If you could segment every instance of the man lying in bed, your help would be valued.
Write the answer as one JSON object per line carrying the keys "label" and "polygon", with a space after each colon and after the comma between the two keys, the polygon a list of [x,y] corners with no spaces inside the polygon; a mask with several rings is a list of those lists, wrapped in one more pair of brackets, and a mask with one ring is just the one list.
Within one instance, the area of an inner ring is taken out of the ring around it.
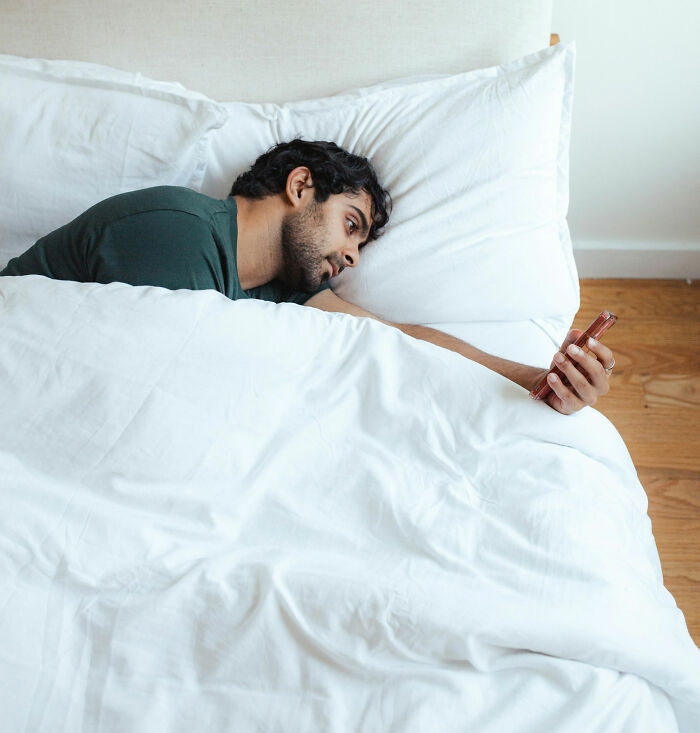
{"label": "man lying in bed", "polygon": [[[162,186],[116,195],[92,207],[72,221],[38,240],[31,248],[10,262],[0,275],[39,275],[72,281],[161,286],[172,289],[215,289],[232,299],[255,298],[276,302],[293,302],[325,310],[375,318],[414,337],[434,343],[480,363],[530,391],[546,371],[489,355],[458,339],[428,327],[390,323],[334,295],[328,281],[344,269],[358,264],[362,247],[380,236],[379,230],[388,222],[391,197],[380,185],[372,165],[364,158],[352,155],[332,143],[296,140],[274,146],[234,182],[229,199],[220,201],[181,187]],[[569,352],[572,360],[559,365],[570,384],[555,381],[546,403],[567,415],[593,403],[609,390],[606,366],[614,364],[611,350],[598,343],[590,348],[595,355]],[[582,332],[572,329],[562,346],[563,352]]]}

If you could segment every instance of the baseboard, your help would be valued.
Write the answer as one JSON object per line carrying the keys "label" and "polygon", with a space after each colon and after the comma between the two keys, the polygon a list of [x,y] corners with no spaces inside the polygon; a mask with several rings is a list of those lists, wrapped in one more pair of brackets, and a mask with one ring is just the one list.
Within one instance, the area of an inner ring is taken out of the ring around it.
{"label": "baseboard", "polygon": [[573,251],[579,278],[645,278],[668,279],[700,279],[700,242],[683,242],[669,243],[638,241],[626,241],[622,242],[595,240],[584,241],[578,240],[574,242]]}

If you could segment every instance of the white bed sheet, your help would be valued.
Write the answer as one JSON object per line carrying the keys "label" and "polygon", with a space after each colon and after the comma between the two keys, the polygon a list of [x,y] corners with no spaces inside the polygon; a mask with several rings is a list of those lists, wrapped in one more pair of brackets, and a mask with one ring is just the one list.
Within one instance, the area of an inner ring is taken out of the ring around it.
{"label": "white bed sheet", "polygon": [[700,715],[700,655],[664,582],[643,492],[623,442],[610,422],[591,407],[567,417],[529,399],[525,390],[474,362],[374,321],[290,304],[229,300],[215,292],[72,283],[32,277],[0,278],[0,729],[42,731],[422,731],[692,731]]}

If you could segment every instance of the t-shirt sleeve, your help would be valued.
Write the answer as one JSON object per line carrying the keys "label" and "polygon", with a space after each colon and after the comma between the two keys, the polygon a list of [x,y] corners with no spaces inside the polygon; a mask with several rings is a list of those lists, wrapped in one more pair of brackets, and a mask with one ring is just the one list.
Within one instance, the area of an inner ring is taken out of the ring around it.
{"label": "t-shirt sleeve", "polygon": [[309,299],[319,293],[331,287],[330,282],[326,281],[315,293],[308,293],[301,291],[295,291],[285,298],[284,302],[289,302],[303,305]]}
{"label": "t-shirt sleeve", "polygon": [[220,269],[213,239],[206,223],[197,217],[178,211],[151,211],[125,217],[105,224],[96,220],[90,213],[99,207],[94,207],[69,223],[44,236],[20,256],[12,259],[0,275],[20,275],[39,274],[56,279],[105,283],[118,281],[133,285],[154,285],[172,289],[222,289]]}
{"label": "t-shirt sleeve", "polygon": [[39,239],[36,243],[22,254],[10,260],[6,267],[0,271],[0,275],[18,276],[35,274],[57,279],[84,282],[87,278],[85,263],[86,250],[90,241],[84,236],[80,226],[80,217]]}
{"label": "t-shirt sleeve", "polygon": [[117,281],[133,285],[148,285],[174,289],[213,289],[225,293],[226,278],[217,246],[208,223],[199,216],[173,208],[146,209],[140,212],[128,212],[120,218],[117,206],[123,197],[117,196],[99,203],[66,225],[41,238],[26,252],[10,261],[0,275],[22,275],[37,274],[57,279],[106,283]]}

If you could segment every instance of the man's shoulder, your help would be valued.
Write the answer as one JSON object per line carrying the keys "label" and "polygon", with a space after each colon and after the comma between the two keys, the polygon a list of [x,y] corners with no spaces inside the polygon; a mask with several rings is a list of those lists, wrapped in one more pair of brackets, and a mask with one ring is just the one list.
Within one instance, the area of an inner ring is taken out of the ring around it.
{"label": "man's shoulder", "polygon": [[152,201],[156,202],[160,201],[169,202],[183,202],[194,205],[206,206],[211,205],[221,204],[221,201],[184,186],[168,185],[158,185],[129,192],[125,195],[130,196],[135,200]]}
{"label": "man's shoulder", "polygon": [[86,211],[84,216],[98,218],[103,221],[114,220],[135,215],[166,211],[176,211],[195,216],[208,221],[214,214],[227,212],[231,210],[224,201],[212,198],[188,188],[180,186],[161,185],[118,194],[103,200]]}

